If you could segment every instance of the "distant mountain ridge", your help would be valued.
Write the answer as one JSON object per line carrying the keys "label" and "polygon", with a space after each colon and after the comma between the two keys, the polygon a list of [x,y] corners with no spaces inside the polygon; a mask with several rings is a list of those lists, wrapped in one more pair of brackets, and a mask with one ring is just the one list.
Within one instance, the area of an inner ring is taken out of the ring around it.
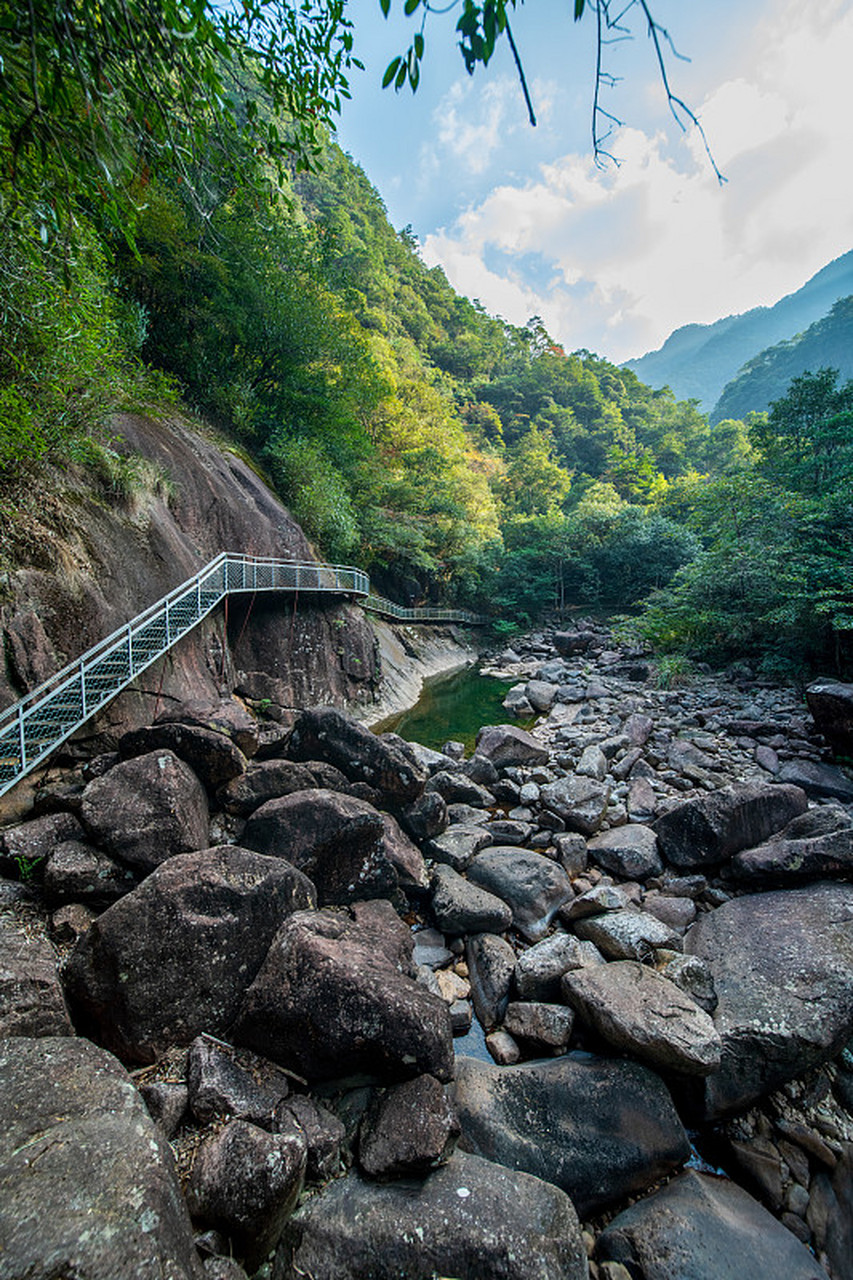
{"label": "distant mountain ridge", "polygon": [[625,363],[641,380],[655,388],[668,385],[679,399],[696,398],[705,413],[713,409],[727,384],[735,378],[744,364],[767,348],[794,337],[825,316],[839,299],[853,294],[853,254],[851,250],[821,269],[800,289],[770,307],[758,307],[744,313],[726,317],[710,325],[690,324],[675,330],[661,348]]}
{"label": "distant mountain ridge", "polygon": [[764,349],[745,364],[733,380],[727,384],[709,416],[712,425],[727,418],[740,419],[751,411],[767,409],[772,401],[784,396],[792,379],[802,373],[828,367],[839,370],[841,382],[853,378],[853,295],[836,302],[827,316],[817,321],[796,337]]}

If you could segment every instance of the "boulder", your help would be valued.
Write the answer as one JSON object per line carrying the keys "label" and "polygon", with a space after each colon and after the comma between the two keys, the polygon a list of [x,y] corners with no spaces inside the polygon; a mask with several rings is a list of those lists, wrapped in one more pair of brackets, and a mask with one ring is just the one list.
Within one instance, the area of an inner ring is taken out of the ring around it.
{"label": "boulder", "polygon": [[598,831],[605,817],[610,794],[609,786],[591,778],[573,775],[558,780],[545,786],[541,793],[541,804],[564,821],[569,829],[591,837]]}
{"label": "boulder", "polygon": [[577,936],[593,943],[608,960],[633,960],[644,961],[652,958],[656,949],[663,948],[677,951],[682,948],[681,933],[649,913],[625,909],[610,912],[572,921]]}
{"label": "boulder", "polygon": [[554,704],[558,691],[558,685],[539,679],[535,679],[527,682],[525,689],[526,698],[535,712],[542,713],[548,712]]}
{"label": "boulder", "polygon": [[247,993],[233,1033],[235,1040],[312,1080],[336,1079],[362,1073],[390,1081],[426,1072],[447,1081],[453,1073],[452,1035],[447,1004],[414,981],[411,975],[412,940],[409,931],[387,902],[355,904],[351,911],[299,912],[285,923],[275,938],[262,967]]}
{"label": "boulder", "polygon": [[599,782],[603,782],[607,775],[608,768],[607,759],[601,747],[596,744],[589,744],[583,751],[575,770],[578,775],[591,778]]}
{"label": "boulder", "polygon": [[489,1277],[493,1280],[586,1280],[588,1269],[577,1216],[569,1198],[554,1186],[458,1151],[447,1164],[422,1179],[381,1184],[366,1181],[354,1172],[330,1184],[298,1211],[286,1226],[273,1271],[273,1280],[296,1280],[307,1276],[320,1280],[431,1280],[436,1276]]}
{"label": "boulder", "polygon": [[445,933],[457,936],[472,933],[502,932],[511,925],[513,914],[511,907],[500,898],[470,882],[447,866],[439,866],[434,873],[432,881],[433,896],[431,906],[438,927]]}
{"label": "boulder", "polygon": [[67,840],[56,846],[45,864],[43,885],[45,898],[49,905],[74,902],[105,906],[121,897],[136,886],[137,878],[131,870],[82,840]]}
{"label": "boulder", "polygon": [[410,898],[422,898],[429,890],[429,878],[422,853],[391,814],[383,813],[382,818],[384,828],[383,843],[383,852],[395,871],[400,885]]}
{"label": "boulder", "polygon": [[345,1129],[340,1120],[316,1100],[304,1094],[294,1094],[278,1109],[274,1130],[280,1125],[288,1132],[292,1121],[304,1136],[307,1148],[306,1181],[324,1182],[335,1176],[341,1169],[341,1147],[345,1137]]}
{"label": "boulder", "polygon": [[545,1054],[566,1052],[574,1022],[573,1011],[562,1004],[516,1001],[508,1004],[504,1020],[504,1029],[517,1041],[521,1041],[531,1052]]}
{"label": "boulder", "polygon": [[453,825],[428,843],[426,852],[433,860],[447,865],[458,872],[466,868],[476,854],[493,843],[493,837],[485,827],[461,823]]}
{"label": "boulder", "polygon": [[523,1170],[563,1188],[582,1217],[647,1187],[688,1159],[690,1144],[665,1085],[651,1070],[637,1063],[572,1055],[502,1068],[467,1056],[458,1060],[453,1096],[462,1126],[461,1147],[510,1168]]}
{"label": "boulder", "polygon": [[34,1037],[74,1035],[57,974],[56,953],[48,938],[37,928],[28,926],[0,915],[0,1038],[13,1036]]}
{"label": "boulder", "polygon": [[468,876],[470,880],[509,904],[512,911],[512,924],[529,942],[542,938],[559,908],[574,895],[568,877],[560,864],[533,851],[511,846],[495,846],[480,853],[469,863]]}
{"label": "boulder", "polygon": [[121,759],[128,760],[148,753],[168,750],[187,763],[209,792],[213,793],[221,786],[245,772],[248,762],[247,758],[232,739],[224,733],[194,724],[178,723],[159,723],[154,725],[131,730],[119,739],[118,748]]}
{"label": "boulder", "polygon": [[807,760],[794,760],[783,763],[775,777],[776,782],[794,785],[802,789],[811,799],[835,799],[847,804],[853,803],[853,782],[848,773],[833,765]]}
{"label": "boulder", "polygon": [[281,759],[273,759],[251,762],[246,771],[219,789],[218,798],[227,812],[246,817],[268,801],[313,788],[349,793],[352,785],[340,770],[324,762],[309,761],[304,763]]}
{"label": "boulder", "polygon": [[320,905],[344,905],[348,902],[392,895],[398,884],[396,871],[386,855],[384,846],[385,828],[381,814],[365,801],[336,792],[321,789],[296,792],[265,803],[250,816],[241,839],[246,847],[289,861],[307,875],[316,886]]}
{"label": "boulder", "polygon": [[260,739],[260,727],[256,719],[241,702],[234,698],[224,698],[218,701],[205,702],[201,701],[183,703],[176,707],[170,707],[158,714],[154,721],[155,725],[179,723],[211,730],[229,736],[245,756],[250,760],[258,751]]}
{"label": "boulder", "polygon": [[180,1191],[169,1145],[148,1115],[138,1091],[120,1064],[108,1053],[77,1037],[33,1039],[13,1038],[0,1041],[0,1241],[0,1273],[5,1279],[50,1280],[71,1276],[94,1280],[146,1280],[202,1280],[203,1272],[195,1250],[189,1217]]}
{"label": "boulder", "polygon": [[584,1020],[614,1047],[658,1068],[693,1075],[708,1075],[719,1067],[722,1048],[721,1040],[711,1017],[677,986],[655,971],[635,961],[627,960],[569,972],[563,976],[562,988],[565,998]]}
{"label": "boulder", "polygon": [[203,1125],[219,1117],[243,1119],[263,1128],[272,1129],[290,1091],[287,1077],[272,1064],[245,1051],[237,1051],[224,1043],[202,1034],[194,1040],[187,1055],[187,1077],[188,1103],[196,1119]]}
{"label": "boulder", "polygon": [[208,808],[204,790],[194,772],[170,751],[162,749],[115,765],[109,772],[88,784],[83,795],[81,818],[92,839],[115,858],[146,874],[174,855],[206,848],[208,844]]}
{"label": "boulder", "polygon": [[306,1140],[294,1125],[289,1132],[272,1134],[244,1120],[230,1120],[223,1128],[202,1142],[196,1151],[186,1193],[188,1206],[193,1216],[225,1232],[231,1239],[248,1272],[253,1274],[278,1242],[285,1223],[295,1207],[303,1187],[307,1154]]}
{"label": "boulder", "polygon": [[473,1004],[480,1024],[487,1032],[502,1021],[508,1003],[511,981],[515,966],[515,954],[511,946],[501,937],[491,934],[479,934],[468,938],[466,953]]}
{"label": "boulder", "polygon": [[405,750],[405,744],[391,735],[380,738],[346,714],[332,707],[321,707],[303,712],[293,727],[288,754],[295,760],[325,760],[339,768],[351,781],[365,782],[378,791],[390,802],[409,805],[422,793],[426,780],[426,774],[411,751]]}
{"label": "boulder", "polygon": [[830,1280],[808,1249],[753,1198],[728,1179],[687,1170],[657,1192],[623,1210],[605,1229],[596,1244],[596,1259],[621,1264],[635,1280],[740,1280],[744,1277],[782,1277],[786,1280]]}
{"label": "boulder", "polygon": [[817,729],[835,750],[842,754],[853,755],[853,684],[826,679],[813,682],[806,690],[806,700]]}
{"label": "boulder", "polygon": [[687,952],[704,959],[711,972],[719,1002],[714,1017],[724,1045],[720,1071],[705,1082],[702,1109],[708,1119],[745,1107],[764,1094],[838,1053],[853,1033],[853,886],[822,883],[807,887],[738,897],[699,918],[684,940]]}
{"label": "boulder", "polygon": [[287,862],[233,846],[223,846],[170,858],[132,891],[101,914],[74,949],[63,975],[67,994],[80,1028],[127,1060],[147,1063],[174,1044],[188,1044],[203,1031],[226,1035],[244,993],[255,976],[280,925],[291,912],[316,904],[315,891],[309,880]]}
{"label": "boulder", "polygon": [[567,971],[583,968],[590,964],[603,964],[603,959],[591,943],[580,941],[574,934],[554,933],[522,952],[515,965],[513,980],[515,990],[521,1001],[555,1002],[562,999],[561,978]]}
{"label": "boulder", "polygon": [[425,793],[418,800],[400,811],[400,821],[414,839],[420,841],[431,839],[441,835],[447,828],[449,822],[446,803],[438,793]]}
{"label": "boulder", "polygon": [[553,636],[554,647],[561,656],[573,656],[587,651],[595,640],[595,635],[592,631],[578,630],[577,631],[555,632]]}
{"label": "boulder", "polygon": [[663,873],[663,864],[659,854],[657,836],[650,827],[637,823],[629,823],[593,837],[587,844],[588,854],[597,865],[623,879],[644,881]]}
{"label": "boulder", "polygon": [[659,817],[655,823],[660,851],[666,862],[678,868],[690,868],[716,864],[726,861],[741,850],[755,846],[782,829],[794,818],[805,811],[808,803],[805,793],[798,787],[752,781],[721,789],[687,801]]}
{"label": "boulder", "polygon": [[85,836],[79,821],[73,814],[62,812],[48,815],[0,830],[0,867],[5,873],[21,875],[49,857],[61,843],[70,840],[80,840]]}
{"label": "boulder", "polygon": [[791,822],[774,838],[763,844],[735,855],[730,866],[731,873],[737,880],[759,883],[785,883],[836,876],[848,877],[853,870],[853,819],[845,810],[835,806],[824,806],[806,812]]}
{"label": "boulder", "polygon": [[478,753],[487,757],[498,768],[544,764],[548,763],[549,755],[548,748],[530,733],[510,725],[486,726],[480,730],[476,742],[476,749]]}
{"label": "boulder", "polygon": [[495,801],[494,796],[483,786],[459,772],[451,772],[443,770],[432,775],[426,785],[426,791],[439,793],[448,805],[461,804],[484,809],[494,805]]}
{"label": "boulder", "polygon": [[432,1076],[423,1075],[392,1087],[375,1102],[362,1121],[359,1143],[359,1165],[370,1177],[387,1178],[424,1175],[434,1168],[446,1163],[456,1145],[460,1131],[458,1119],[441,1083]]}

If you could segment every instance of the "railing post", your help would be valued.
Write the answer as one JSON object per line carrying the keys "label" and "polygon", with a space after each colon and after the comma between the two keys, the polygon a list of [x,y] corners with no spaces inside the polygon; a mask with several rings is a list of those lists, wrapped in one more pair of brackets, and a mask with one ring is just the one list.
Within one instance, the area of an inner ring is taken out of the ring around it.
{"label": "railing post", "polygon": [[133,658],[133,639],[132,624],[129,622],[127,630],[128,656],[128,671],[130,676],[134,675]]}
{"label": "railing post", "polygon": [[27,767],[26,760],[26,747],[24,723],[23,709],[21,708],[18,715],[19,739],[19,745],[21,761],[20,766],[20,773],[24,773]]}

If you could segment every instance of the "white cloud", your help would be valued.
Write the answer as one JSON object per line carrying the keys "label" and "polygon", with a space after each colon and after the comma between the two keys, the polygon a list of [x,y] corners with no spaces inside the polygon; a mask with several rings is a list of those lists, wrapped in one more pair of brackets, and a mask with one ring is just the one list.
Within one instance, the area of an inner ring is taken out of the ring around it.
{"label": "white cloud", "polygon": [[[538,180],[498,186],[448,228],[427,237],[423,250],[428,263],[441,262],[455,286],[518,324],[538,312],[566,347],[587,346],[619,360],[659,344],[674,327],[692,321],[706,321],[770,301],[797,287],[829,260],[853,247],[853,177],[850,164],[850,121],[853,111],[853,2],[828,0],[820,6],[804,6],[797,0],[774,0],[742,49],[732,75],[708,95],[699,112],[717,161],[730,181],[719,187],[696,131],[681,142],[669,135],[622,128],[612,146],[623,164],[602,172],[589,159],[572,153],[540,167]],[[453,104],[441,142],[461,156],[492,155],[502,142],[503,90],[491,102],[483,100],[484,115],[466,131]],[[512,258],[535,253],[554,265],[554,283],[538,290],[525,283]]]}

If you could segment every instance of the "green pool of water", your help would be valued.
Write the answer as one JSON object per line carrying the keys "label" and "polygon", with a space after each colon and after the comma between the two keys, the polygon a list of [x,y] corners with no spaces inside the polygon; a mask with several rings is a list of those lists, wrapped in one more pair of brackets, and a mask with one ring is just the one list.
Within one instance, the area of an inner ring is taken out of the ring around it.
{"label": "green pool of water", "polygon": [[425,681],[421,697],[416,705],[404,713],[391,717],[374,727],[375,732],[392,731],[407,739],[437,750],[448,740],[463,741],[468,753],[473,751],[477,732],[484,725],[514,722],[501,704],[512,683],[487,676],[482,676],[475,665]]}

